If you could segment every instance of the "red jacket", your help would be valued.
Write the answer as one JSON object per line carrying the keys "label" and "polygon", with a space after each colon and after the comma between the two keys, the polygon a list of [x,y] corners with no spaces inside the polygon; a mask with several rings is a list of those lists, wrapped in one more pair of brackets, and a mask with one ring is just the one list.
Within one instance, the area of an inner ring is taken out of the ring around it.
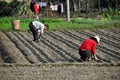
{"label": "red jacket", "polygon": [[35,13],[39,13],[39,7],[37,3],[34,4],[34,9]]}
{"label": "red jacket", "polygon": [[89,50],[93,53],[91,54],[96,54],[96,44],[97,44],[95,40],[89,38],[84,41],[83,42],[81,46],[80,45],[79,49],[84,50]]}

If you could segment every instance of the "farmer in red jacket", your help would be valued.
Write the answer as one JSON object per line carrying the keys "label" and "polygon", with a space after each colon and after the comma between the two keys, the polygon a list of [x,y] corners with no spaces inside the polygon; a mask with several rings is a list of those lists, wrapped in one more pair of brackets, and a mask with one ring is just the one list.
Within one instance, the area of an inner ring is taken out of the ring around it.
{"label": "farmer in red jacket", "polygon": [[33,8],[34,6],[34,11],[35,19],[39,19],[39,15],[38,17],[39,13],[39,6],[37,2],[35,2]]}
{"label": "farmer in red jacket", "polygon": [[96,47],[97,45],[100,41],[100,37],[98,36],[93,36],[95,37],[91,37],[83,41],[82,45],[79,47],[79,54],[81,58],[83,61],[87,61],[91,60],[91,57],[95,58],[93,59],[97,61],[99,60],[96,55]]}
{"label": "farmer in red jacket", "polygon": [[36,1],[34,4],[34,11],[37,15],[39,12],[39,6]]}

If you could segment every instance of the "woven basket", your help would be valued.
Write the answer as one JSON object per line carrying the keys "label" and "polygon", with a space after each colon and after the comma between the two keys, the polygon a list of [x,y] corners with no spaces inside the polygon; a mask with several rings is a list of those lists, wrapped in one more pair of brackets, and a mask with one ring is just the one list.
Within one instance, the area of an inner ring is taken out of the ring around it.
{"label": "woven basket", "polygon": [[12,28],[15,30],[20,30],[20,20],[16,20],[12,21]]}

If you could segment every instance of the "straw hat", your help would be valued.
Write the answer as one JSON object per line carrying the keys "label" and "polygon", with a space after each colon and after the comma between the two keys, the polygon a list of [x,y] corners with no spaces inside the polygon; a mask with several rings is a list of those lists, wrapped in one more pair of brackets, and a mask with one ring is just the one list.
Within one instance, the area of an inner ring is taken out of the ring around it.
{"label": "straw hat", "polygon": [[98,36],[94,36],[94,37],[97,41],[99,44],[100,40],[100,37]]}

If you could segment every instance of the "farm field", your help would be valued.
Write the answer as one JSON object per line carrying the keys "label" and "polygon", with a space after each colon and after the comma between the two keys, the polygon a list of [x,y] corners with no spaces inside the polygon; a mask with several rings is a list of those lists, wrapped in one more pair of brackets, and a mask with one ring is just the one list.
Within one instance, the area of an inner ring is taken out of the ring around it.
{"label": "farm field", "polygon": [[[120,78],[120,28],[110,28],[112,29],[108,29],[88,30],[64,30],[48,31],[44,33],[42,39],[37,43],[32,41],[32,36],[31,32],[27,31],[23,32],[5,32],[7,33],[0,32],[0,76],[1,80],[27,80],[29,77],[29,80],[92,80],[119,80]],[[78,53],[78,49],[83,40],[94,35],[99,35],[101,39],[101,41],[97,48],[97,55],[101,62],[96,62],[93,60],[89,62],[80,62]]]}

